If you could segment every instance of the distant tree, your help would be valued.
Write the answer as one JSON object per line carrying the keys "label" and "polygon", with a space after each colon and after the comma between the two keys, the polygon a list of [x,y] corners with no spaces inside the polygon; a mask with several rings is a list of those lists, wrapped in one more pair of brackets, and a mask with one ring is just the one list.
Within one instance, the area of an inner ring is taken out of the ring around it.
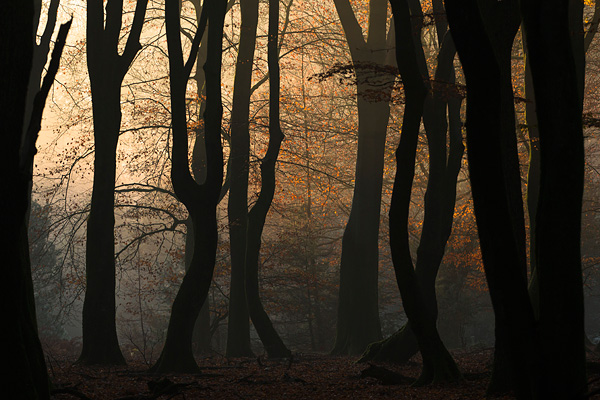
{"label": "distant tree", "polygon": [[[373,77],[377,74],[368,68],[360,68],[360,63],[381,66],[390,62],[392,54],[389,50],[391,39],[387,31],[388,13],[387,0],[369,0],[368,34],[366,39],[349,0],[334,0],[335,4],[348,44],[357,79],[358,143],[354,190],[350,215],[343,235],[336,339],[332,354],[361,354],[368,344],[381,339],[381,328],[378,306],[378,270],[379,248],[378,244],[385,143],[389,116],[389,96],[392,87],[390,77],[384,77],[382,82]],[[384,94],[372,99],[372,91]]]}
{"label": "distant tree", "polygon": [[121,364],[126,363],[120,350],[116,330],[115,311],[115,255],[114,218],[116,163],[116,157],[121,125],[121,86],[125,75],[141,47],[139,39],[145,17],[148,0],[137,0],[133,24],[122,54],[119,53],[118,45],[122,34],[123,0],[110,0],[105,4],[99,0],[88,0],[87,5],[87,63],[90,80],[93,109],[94,135],[94,177],[92,197],[87,226],[86,259],[86,288],[82,316],[82,327],[83,345],[79,362],[86,364]]}

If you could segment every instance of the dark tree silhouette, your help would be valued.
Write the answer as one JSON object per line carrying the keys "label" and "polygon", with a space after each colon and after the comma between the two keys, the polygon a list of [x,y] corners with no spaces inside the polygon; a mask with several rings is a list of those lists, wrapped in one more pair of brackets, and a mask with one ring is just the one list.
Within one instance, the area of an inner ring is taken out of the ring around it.
{"label": "dark tree silhouette", "polygon": [[2,377],[3,394],[9,398],[32,399],[50,399],[48,376],[41,345],[38,337],[26,222],[29,202],[29,189],[32,178],[31,168],[35,151],[35,143],[40,129],[39,124],[47,96],[58,69],[60,57],[71,22],[62,26],[58,35],[50,64],[42,85],[35,97],[31,113],[34,117],[24,130],[27,91],[34,50],[34,1],[10,1],[5,3],[0,23],[0,49],[2,56],[0,66],[3,71],[1,81],[3,89],[0,93],[0,109],[2,113],[0,132],[4,141],[0,163],[7,191],[0,196],[0,204],[5,211],[1,223],[6,234],[0,244],[4,262],[3,286],[0,292],[4,320],[3,339],[12,346],[12,366],[6,370]]}
{"label": "dark tree silhouette", "polygon": [[579,32],[574,46],[569,21],[569,1],[542,2],[525,0],[520,3],[535,95],[540,141],[540,188],[536,219],[536,276],[538,280],[539,292],[540,373],[543,384],[539,389],[540,398],[575,398],[582,395],[586,389],[583,295],[580,243],[581,227],[581,214],[584,174],[584,156],[582,118],[583,78],[583,35]]}
{"label": "dark tree silhouette", "polygon": [[[439,50],[434,80],[427,79],[422,83],[428,90],[422,113],[428,146],[429,162],[429,172],[424,211],[423,227],[418,249],[415,273],[428,307],[437,319],[437,301],[435,287],[436,278],[452,228],[456,195],[456,183],[461,164],[464,147],[462,143],[460,109],[462,100],[460,96],[450,92],[454,82],[454,57],[456,52],[452,38],[448,31],[447,24],[443,18],[436,18],[436,29],[438,33]],[[371,360],[390,361],[401,363],[407,362],[419,349],[409,320],[401,329],[385,340],[371,344],[361,358],[362,362]],[[421,28],[423,24],[423,15],[419,1],[410,1],[413,31],[409,32],[404,27],[402,33],[411,33],[410,37],[403,37],[399,40],[406,41],[411,40],[415,42],[415,52],[416,60],[422,79],[429,75],[421,40]],[[441,0],[433,1],[434,12],[441,15],[444,9]],[[407,168],[408,161],[402,161],[402,167]]]}
{"label": "dark tree silhouette", "polygon": [[120,99],[122,81],[136,55],[141,48],[139,41],[147,5],[147,0],[138,0],[132,26],[122,55],[118,51],[118,44],[122,32],[123,0],[109,0],[104,8],[104,2],[97,0],[89,0],[87,6],[87,62],[91,88],[93,115],[95,148],[93,190],[87,228],[86,257],[86,289],[82,314],[82,330],[83,344],[79,362],[86,364],[121,364],[126,363],[120,350],[116,331],[115,306],[114,192],[116,173],[116,155],[121,123],[121,112]]}
{"label": "dark tree silhouette", "polygon": [[396,151],[397,172],[395,177],[389,215],[391,252],[398,286],[400,290],[405,311],[410,322],[410,326],[415,335],[423,360],[423,370],[416,384],[421,384],[460,379],[460,372],[441,340],[437,331],[435,310],[427,300],[424,286],[417,277],[410,254],[408,230],[408,216],[413,178],[418,134],[427,90],[418,66],[417,50],[413,38],[408,3],[402,0],[392,0],[391,2],[396,32],[396,57],[406,93],[406,103],[400,142]]}
{"label": "dark tree silhouette", "polygon": [[[221,65],[224,16],[227,4],[226,0],[213,0],[204,4],[189,56],[184,64],[180,32],[180,9],[178,0],[168,0],[165,5],[165,15],[167,27],[167,39],[169,55],[172,123],[173,140],[171,177],[175,194],[188,210],[193,226],[194,249],[192,259],[173,304],[165,344],[160,357],[151,370],[158,373],[175,372],[198,372],[198,367],[193,355],[192,340],[194,326],[211,284],[215,261],[218,238],[216,214],[216,208],[220,199],[223,177],[223,153],[221,141],[221,121],[222,115],[221,92]],[[190,172],[189,163],[185,98],[187,85],[207,22],[208,23],[207,58],[203,68],[206,79],[206,107],[204,115],[206,159],[206,180],[201,184],[195,182]]]}
{"label": "dark tree silhouette", "polygon": [[249,321],[249,315],[245,292],[245,262],[248,210],[248,187],[250,143],[249,120],[249,113],[252,77],[258,18],[258,0],[240,0],[241,16],[240,39],[235,72],[233,100],[231,119],[231,139],[229,169],[229,173],[231,185],[229,193],[228,210],[230,244],[231,268],[230,292],[226,355],[232,357],[244,357],[253,355],[250,344]]}
{"label": "dark tree silhouette", "polygon": [[446,0],[448,18],[465,74],[467,86],[467,139],[470,177],[484,265],[496,318],[496,355],[503,354],[511,385],[519,399],[552,398],[579,398],[586,390],[583,318],[583,295],[580,247],[581,207],[583,187],[582,80],[581,57],[583,46],[573,45],[569,17],[569,1],[552,2],[522,1],[520,5],[534,90],[539,130],[540,182],[535,225],[535,275],[537,286],[534,305],[540,310],[537,322],[527,291],[527,280],[521,226],[522,214],[513,146],[514,116],[510,91],[510,49],[519,18],[516,1],[505,1],[492,6],[475,1],[461,2]]}
{"label": "dark tree silhouette", "polygon": [[253,323],[269,357],[276,358],[289,357],[291,353],[275,330],[269,317],[262,305],[259,292],[258,271],[262,234],[267,214],[271,205],[275,191],[275,168],[281,144],[284,137],[280,124],[280,106],[279,102],[280,90],[280,77],[278,44],[279,22],[279,0],[269,0],[268,55],[269,81],[269,141],[267,151],[261,162],[261,190],[257,200],[248,215],[245,261],[245,286],[249,312]]}

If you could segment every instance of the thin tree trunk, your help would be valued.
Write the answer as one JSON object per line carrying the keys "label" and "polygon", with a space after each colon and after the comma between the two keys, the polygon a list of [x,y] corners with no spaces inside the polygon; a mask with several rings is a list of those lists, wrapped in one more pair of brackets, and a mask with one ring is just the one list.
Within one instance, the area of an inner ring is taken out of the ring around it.
{"label": "thin tree trunk", "polygon": [[231,273],[226,356],[231,357],[244,357],[253,355],[250,344],[249,317],[245,291],[245,261],[248,209],[248,187],[250,142],[249,123],[249,113],[253,65],[258,17],[258,0],[240,0],[241,14],[240,40],[234,84],[233,104],[231,120],[231,139],[229,168],[231,185],[229,192],[228,212],[231,262]]}
{"label": "thin tree trunk", "polygon": [[245,273],[246,295],[250,315],[253,323],[269,357],[274,358],[290,357],[291,353],[275,330],[269,317],[263,308],[259,293],[258,272],[262,232],[265,222],[275,191],[275,167],[281,143],[284,136],[280,126],[279,100],[280,82],[278,42],[279,0],[269,0],[268,62],[270,91],[269,96],[269,141],[267,152],[261,162],[261,190],[255,204],[249,212],[246,245]]}
{"label": "thin tree trunk", "polygon": [[410,253],[408,230],[408,216],[413,179],[418,134],[427,90],[418,67],[417,50],[413,40],[409,9],[407,3],[401,0],[392,0],[391,2],[396,32],[396,57],[404,85],[406,101],[405,110],[402,126],[402,133],[396,153],[397,172],[395,176],[389,215],[390,231],[390,243],[397,283],[400,290],[405,311],[415,334],[423,360],[423,370],[416,384],[426,384],[431,382],[452,381],[460,379],[460,373],[451,356],[444,346],[437,331],[435,313],[427,301],[414,269]]}

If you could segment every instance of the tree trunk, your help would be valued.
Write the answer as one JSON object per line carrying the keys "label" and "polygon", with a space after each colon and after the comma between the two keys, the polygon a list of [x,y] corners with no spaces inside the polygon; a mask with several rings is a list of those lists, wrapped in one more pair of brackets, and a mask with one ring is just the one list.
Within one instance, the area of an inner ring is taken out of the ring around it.
{"label": "tree trunk", "polygon": [[423,360],[423,369],[421,375],[417,381],[416,385],[446,381],[454,381],[460,379],[460,373],[453,359],[444,346],[437,331],[435,312],[426,298],[422,287],[415,272],[410,254],[408,230],[408,216],[412,186],[418,134],[427,90],[418,66],[417,50],[412,35],[409,9],[406,2],[399,0],[391,1],[396,33],[396,57],[404,85],[406,101],[400,142],[396,151],[396,159],[397,171],[395,176],[389,215],[390,231],[390,243],[397,283],[400,290],[405,311],[415,335]]}
{"label": "tree trunk", "polygon": [[[150,370],[157,373],[180,372],[197,372],[198,368],[193,355],[192,341],[193,329],[199,313],[208,295],[214,269],[218,239],[216,208],[220,198],[223,176],[223,153],[221,143],[221,121],[222,115],[221,92],[221,66],[223,27],[226,4],[225,0],[215,0],[203,8],[188,60],[184,64],[180,36],[180,25],[179,2],[175,0],[169,0],[166,4],[167,39],[171,80],[171,99],[173,140],[171,177],[175,193],[188,211],[193,225],[194,243],[193,256],[173,304],[164,348],[156,364]],[[204,68],[207,86],[206,95],[206,109],[204,115],[207,175],[205,181],[202,185],[195,182],[190,172],[188,158],[188,146],[185,99],[187,84],[207,22],[209,22],[207,45],[207,58]]]}
{"label": "tree trunk", "polygon": [[48,379],[44,357],[37,333],[35,310],[28,253],[27,233],[25,227],[25,217],[27,209],[27,195],[28,179],[20,168],[20,152],[26,102],[27,87],[33,54],[33,44],[32,39],[34,10],[32,1],[9,1],[5,6],[0,26],[0,46],[3,56],[0,62],[3,71],[0,101],[3,122],[0,128],[3,140],[1,163],[3,176],[7,188],[0,197],[0,203],[4,212],[2,219],[4,238],[0,243],[0,249],[3,255],[3,275],[1,295],[2,312],[5,326],[3,337],[12,347],[14,352],[12,359],[16,364],[8,368],[2,382],[8,390],[7,397],[31,399],[49,399]]}
{"label": "tree trunk", "polygon": [[[435,286],[437,274],[452,227],[456,194],[456,180],[460,170],[464,147],[462,143],[460,112],[461,99],[453,93],[451,87],[454,83],[454,56],[456,51],[449,32],[441,35],[434,86],[425,100],[423,112],[423,121],[428,141],[429,157],[429,174],[427,190],[425,196],[425,214],[422,233],[417,253],[415,272],[425,300],[437,320],[437,304]],[[419,349],[409,321],[403,327],[389,338],[382,341],[371,344],[361,358],[361,362],[372,360],[402,363],[407,362]],[[417,48],[415,61],[420,67],[421,76],[428,76],[425,58],[422,48],[419,27],[410,36],[398,40],[412,40]],[[448,29],[445,24],[438,22],[438,32],[444,32]],[[411,14],[416,16],[420,11],[420,4],[415,4]],[[447,152],[446,131],[448,135],[450,148]],[[435,2],[436,9],[442,7],[439,2]]]}
{"label": "tree trunk", "polygon": [[3,55],[0,65],[3,74],[0,107],[3,122],[0,128],[0,134],[4,140],[3,153],[0,161],[6,186],[10,191],[0,196],[0,204],[5,212],[2,222],[5,234],[0,246],[5,266],[0,301],[5,323],[3,339],[13,347],[13,366],[3,373],[3,394],[9,398],[30,399],[50,399],[48,376],[42,348],[38,337],[27,231],[27,218],[32,180],[32,168],[42,115],[47,96],[58,70],[60,58],[71,23],[64,24],[59,31],[48,69],[41,88],[38,83],[36,92],[28,110],[27,119],[28,127],[24,123],[28,102],[27,91],[34,50],[34,5],[32,1],[20,2],[11,1],[6,4],[0,26],[0,50]]}
{"label": "tree trunk", "polygon": [[82,315],[83,344],[79,362],[86,364],[125,364],[124,359],[119,347],[116,329],[115,312],[114,203],[114,194],[116,163],[116,154],[121,122],[120,95],[121,83],[134,57],[140,49],[139,38],[145,15],[147,0],[138,1],[130,34],[122,54],[117,53],[117,46],[121,32],[123,3],[116,0],[110,0],[106,5],[106,25],[104,4],[95,0],[89,0],[87,10],[87,53],[93,108],[95,151],[93,193],[87,228],[86,255],[86,290]]}
{"label": "tree trunk", "polygon": [[[580,240],[584,166],[584,155],[582,121],[582,46],[573,46],[569,21],[569,8],[568,1],[546,3],[523,1],[521,7],[535,95],[540,138],[540,193],[536,219],[536,242],[537,262],[536,271],[539,287],[539,324],[541,355],[539,371],[541,375],[540,398],[576,398],[584,394],[587,386],[585,367],[583,292],[581,268]],[[577,35],[580,41],[583,35]]]}
{"label": "tree trunk", "polygon": [[244,357],[253,355],[250,344],[249,317],[245,291],[245,261],[248,209],[248,187],[250,142],[249,123],[249,111],[251,91],[251,86],[258,17],[258,0],[240,0],[241,14],[240,42],[236,66],[231,123],[231,139],[229,168],[231,184],[229,194],[228,210],[231,264],[231,275],[226,356],[231,357]]}
{"label": "tree trunk", "polygon": [[[370,0],[369,5],[369,17],[368,36],[366,40],[350,4],[347,0],[335,0],[334,2],[347,39],[357,79],[358,133],[358,144],[354,191],[350,216],[343,235],[340,269],[340,284],[338,302],[338,316],[335,345],[331,353],[338,355],[350,354],[354,355],[361,354],[369,343],[381,339],[381,328],[378,310],[378,245],[383,169],[383,159],[389,112],[389,96],[391,92],[391,85],[374,87],[370,85],[369,79],[374,72],[368,70],[368,65],[383,65],[391,52],[387,51],[390,41],[386,39],[387,2],[383,0]],[[381,98],[369,99],[368,93],[378,93]]]}
{"label": "tree trunk", "polygon": [[257,201],[250,211],[248,217],[247,238],[245,260],[245,285],[249,311],[253,323],[269,357],[277,358],[290,357],[291,353],[275,330],[269,317],[263,308],[259,293],[258,272],[262,234],[267,214],[271,205],[275,190],[275,167],[283,135],[280,125],[279,101],[280,87],[280,80],[278,42],[279,0],[269,0],[269,23],[268,56],[270,94],[269,92],[269,142],[267,151],[261,163],[261,189]]}
{"label": "tree trunk", "polygon": [[[535,361],[536,357],[533,313],[527,292],[526,267],[523,256],[524,246],[521,235],[520,216],[515,188],[519,185],[518,165],[514,165],[513,150],[514,120],[512,97],[509,75],[505,68],[510,61],[510,52],[501,46],[500,40],[511,35],[506,31],[500,31],[501,39],[494,41],[487,38],[494,27],[485,28],[476,0],[465,4],[447,0],[446,5],[448,19],[465,75],[467,86],[467,143],[470,179],[483,261],[496,320],[497,349],[502,347],[511,376],[512,385],[518,398],[528,399],[535,395]],[[502,24],[511,16],[511,1],[496,6],[507,8],[495,10],[503,13]]]}

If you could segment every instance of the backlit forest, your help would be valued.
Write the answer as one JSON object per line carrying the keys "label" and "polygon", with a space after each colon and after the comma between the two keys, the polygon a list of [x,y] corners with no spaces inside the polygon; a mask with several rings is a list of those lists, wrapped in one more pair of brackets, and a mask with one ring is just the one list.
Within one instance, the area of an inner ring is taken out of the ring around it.
{"label": "backlit forest", "polygon": [[[11,0],[0,18],[3,88],[1,95],[4,186],[2,196],[6,282],[2,301],[10,328],[6,338],[20,350],[12,372],[6,376],[10,398],[259,398],[289,398],[365,398],[480,398],[487,395],[523,399],[585,399],[597,395],[600,366],[600,78],[600,3],[592,0],[319,0]],[[148,393],[115,379],[107,392],[90,382],[115,370],[139,373]],[[343,380],[360,369],[360,383]],[[319,376],[340,384],[326,389]],[[178,379],[201,376],[201,384]]]}

